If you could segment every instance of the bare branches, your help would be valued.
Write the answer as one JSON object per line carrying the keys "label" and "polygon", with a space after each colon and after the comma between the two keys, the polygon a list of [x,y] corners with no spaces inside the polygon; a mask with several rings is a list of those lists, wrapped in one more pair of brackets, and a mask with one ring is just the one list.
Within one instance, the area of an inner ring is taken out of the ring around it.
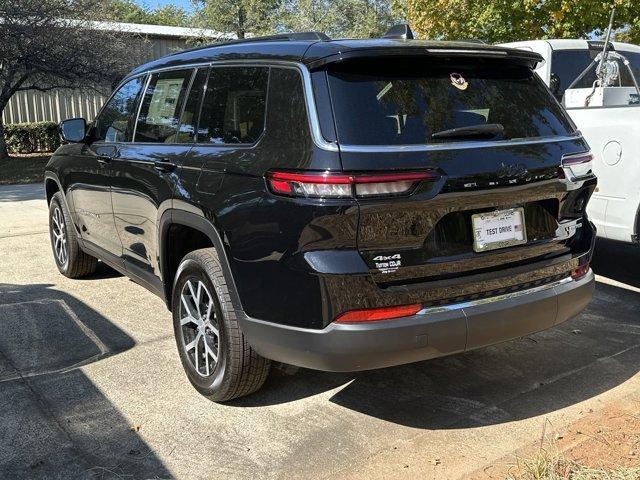
{"label": "bare branches", "polygon": [[[102,4],[99,0],[4,0],[0,8],[0,36],[3,40],[0,44],[0,98],[7,98],[17,91],[31,89],[46,91],[55,88],[71,88],[84,87],[90,84],[110,86],[134,65],[138,56],[135,51],[140,48],[141,40],[130,33],[92,29],[92,20],[101,12]],[[0,110],[5,106],[0,100]]]}

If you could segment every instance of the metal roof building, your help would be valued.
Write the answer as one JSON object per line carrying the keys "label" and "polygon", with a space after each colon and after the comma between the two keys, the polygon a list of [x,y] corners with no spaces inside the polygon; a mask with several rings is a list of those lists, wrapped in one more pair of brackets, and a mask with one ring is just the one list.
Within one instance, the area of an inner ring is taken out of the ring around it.
{"label": "metal roof building", "polygon": [[[58,122],[66,118],[83,117],[89,121],[93,119],[106,99],[109,92],[100,93],[93,91],[86,91],[63,89],[57,89],[46,92],[33,90],[18,92],[10,100],[2,115],[5,124],[46,121]],[[131,41],[136,43],[136,51],[140,52],[139,64],[147,62],[190,47],[189,39],[202,38],[209,38],[213,41],[236,39],[235,35],[218,33],[212,30],[169,26],[135,24],[111,22],[92,22],[93,28],[100,30],[113,30],[127,33],[131,33]]]}

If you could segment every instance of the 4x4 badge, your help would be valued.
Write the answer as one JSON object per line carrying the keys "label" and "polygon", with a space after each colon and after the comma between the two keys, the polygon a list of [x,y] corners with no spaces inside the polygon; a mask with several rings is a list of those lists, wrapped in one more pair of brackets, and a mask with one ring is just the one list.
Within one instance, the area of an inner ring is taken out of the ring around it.
{"label": "4x4 badge", "polygon": [[460,90],[466,90],[468,86],[468,83],[463,76],[457,73],[451,73],[450,76],[451,83],[452,85]]}

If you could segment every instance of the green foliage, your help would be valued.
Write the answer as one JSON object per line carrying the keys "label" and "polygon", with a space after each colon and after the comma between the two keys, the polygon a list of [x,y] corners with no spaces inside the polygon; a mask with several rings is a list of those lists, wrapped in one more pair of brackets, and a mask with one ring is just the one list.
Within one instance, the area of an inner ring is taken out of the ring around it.
{"label": "green foliage", "polygon": [[223,33],[234,33],[239,38],[245,38],[246,34],[258,35],[272,33],[277,22],[277,16],[279,5],[279,0],[192,0],[195,9],[194,20],[197,26],[214,30]]}
{"label": "green foliage", "polygon": [[521,40],[555,38],[586,38],[590,36],[601,36],[608,25],[611,8],[616,4],[616,19],[614,27],[637,39],[640,28],[640,8],[636,0],[523,0],[516,2],[501,0],[396,0],[394,6],[397,12],[402,12],[407,18],[412,27],[422,38],[441,39],[454,39],[477,38],[491,43]]}
{"label": "green foliage", "polygon": [[166,5],[161,7],[151,8],[145,5],[141,6],[132,0],[106,0],[104,8],[106,19],[119,22],[128,23],[179,26],[189,26],[190,20],[190,15],[182,8],[172,5]]}
{"label": "green foliage", "polygon": [[195,22],[199,27],[211,29],[220,32],[234,32],[240,39],[250,34],[254,36],[284,32],[321,31],[334,38],[368,38],[382,35],[394,21],[390,2],[386,0],[193,0],[195,11]]}
{"label": "green foliage", "polygon": [[277,29],[284,31],[321,31],[333,38],[366,38],[379,37],[393,24],[399,22],[394,20],[390,2],[386,0],[292,0],[285,1],[280,5]]}
{"label": "green foliage", "polygon": [[4,125],[5,137],[8,149],[10,153],[20,153],[24,154],[40,152],[51,152],[58,148],[60,144],[60,139],[58,131],[58,125],[54,122],[36,122],[32,123],[12,124]]}

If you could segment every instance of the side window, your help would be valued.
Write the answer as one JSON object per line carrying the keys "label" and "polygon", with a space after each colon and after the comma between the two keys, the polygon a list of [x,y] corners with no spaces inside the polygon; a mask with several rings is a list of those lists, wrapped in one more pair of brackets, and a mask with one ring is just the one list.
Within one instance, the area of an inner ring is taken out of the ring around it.
{"label": "side window", "polygon": [[215,67],[211,69],[205,93],[200,119],[197,139],[198,143],[231,144],[250,144],[256,142],[264,130],[266,99],[269,71],[269,67]]}
{"label": "side window", "polygon": [[[634,75],[637,82],[640,83],[640,53],[636,52],[620,51],[619,53],[625,57],[629,61],[629,65]],[[624,67],[620,70],[624,70],[625,74],[630,77],[626,67]],[[629,84],[633,85],[631,78]]]}
{"label": "side window", "polygon": [[137,100],[147,76],[142,76],[131,80],[120,87],[105,106],[95,123],[95,138],[98,141],[117,142],[130,141],[131,122],[136,112]]}
{"label": "side window", "polygon": [[177,143],[193,143],[195,140],[198,118],[202,101],[202,96],[209,71],[209,67],[198,69],[189,91],[186,101],[184,110],[181,117],[181,124],[178,131],[175,134],[172,142]]}
{"label": "side window", "polygon": [[[571,84],[593,60],[591,51],[586,50],[557,50],[553,52],[551,66],[552,75],[556,75],[559,80],[559,88],[556,97],[561,99],[565,91]],[[575,88],[590,87],[596,79],[595,73],[595,69],[592,69]]]}
{"label": "side window", "polygon": [[189,69],[156,73],[152,75],[148,86],[145,92],[137,122],[134,141],[139,142],[166,143],[174,142],[178,129],[183,102],[193,71]]}

